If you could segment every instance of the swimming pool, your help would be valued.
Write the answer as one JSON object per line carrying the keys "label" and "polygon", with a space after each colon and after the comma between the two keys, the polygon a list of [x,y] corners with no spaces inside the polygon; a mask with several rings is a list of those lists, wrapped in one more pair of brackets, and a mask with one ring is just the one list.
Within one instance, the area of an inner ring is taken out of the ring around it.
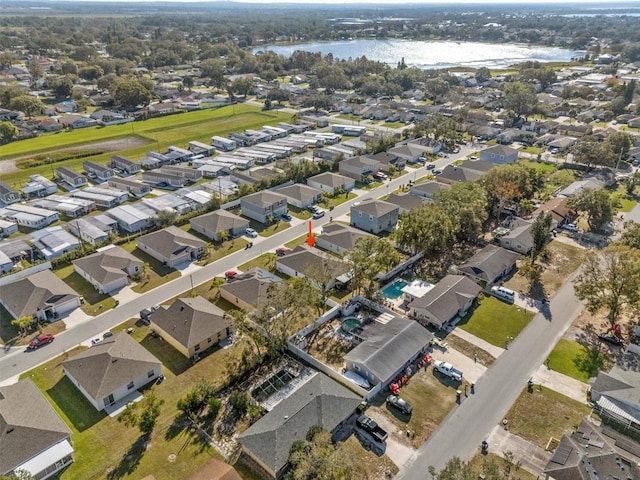
{"label": "swimming pool", "polygon": [[360,326],[361,322],[360,319],[354,316],[344,318],[341,324],[342,329],[346,332],[350,332],[359,326]]}
{"label": "swimming pool", "polygon": [[402,279],[396,279],[391,283],[385,286],[381,291],[383,296],[388,299],[394,300],[402,296],[402,289],[409,283]]}

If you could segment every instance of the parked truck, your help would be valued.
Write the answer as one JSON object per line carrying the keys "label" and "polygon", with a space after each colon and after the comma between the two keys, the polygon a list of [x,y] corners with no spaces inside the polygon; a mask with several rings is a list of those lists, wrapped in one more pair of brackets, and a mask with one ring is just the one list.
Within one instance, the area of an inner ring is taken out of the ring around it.
{"label": "parked truck", "polygon": [[439,361],[435,361],[433,365],[435,370],[457,381],[461,381],[463,377],[463,373],[459,370],[453,367],[453,365],[447,362]]}
{"label": "parked truck", "polygon": [[357,418],[356,422],[358,426],[368,433],[377,441],[382,443],[385,442],[388,437],[387,432],[378,425],[374,420],[369,417],[365,415],[362,415]]}

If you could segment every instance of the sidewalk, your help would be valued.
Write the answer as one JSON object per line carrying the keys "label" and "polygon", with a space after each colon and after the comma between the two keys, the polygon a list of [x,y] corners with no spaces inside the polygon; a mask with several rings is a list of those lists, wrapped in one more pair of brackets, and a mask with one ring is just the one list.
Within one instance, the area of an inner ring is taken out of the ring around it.
{"label": "sidewalk", "polygon": [[504,351],[504,349],[491,344],[482,339],[459,328],[455,328],[455,329],[451,331],[452,334],[486,351],[490,354],[497,359]]}
{"label": "sidewalk", "polygon": [[494,427],[487,440],[489,444],[489,452],[503,456],[505,451],[509,451],[513,453],[515,461],[519,461],[524,469],[537,476],[541,475],[544,469],[551,458],[552,453],[546,451],[530,442],[510,433],[499,425]]}

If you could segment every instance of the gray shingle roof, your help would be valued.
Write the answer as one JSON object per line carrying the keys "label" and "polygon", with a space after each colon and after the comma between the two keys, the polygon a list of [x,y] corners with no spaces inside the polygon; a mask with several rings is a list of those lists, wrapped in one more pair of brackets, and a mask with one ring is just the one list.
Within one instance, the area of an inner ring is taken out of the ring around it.
{"label": "gray shingle roof", "polygon": [[300,201],[307,201],[315,198],[319,195],[322,196],[322,191],[304,184],[295,184],[278,189],[277,192],[289,198]]}
{"label": "gray shingle roof", "polygon": [[263,208],[271,206],[279,202],[284,202],[285,204],[287,200],[285,196],[275,192],[264,190],[253,194],[242,197],[241,202],[251,204]]}
{"label": "gray shingle roof", "polygon": [[196,217],[190,220],[191,225],[198,225],[210,231],[217,232],[240,228],[243,226],[249,227],[249,221],[235,214],[222,209]]}
{"label": "gray shingle roof", "polygon": [[375,323],[363,329],[363,335],[367,337],[365,341],[361,343],[345,355],[345,361],[362,363],[372,373],[383,381],[388,380],[412,358],[426,347],[433,338],[431,333],[415,321],[399,317],[395,317],[386,324]]}
{"label": "gray shingle roof", "polygon": [[0,473],[9,472],[29,459],[71,435],[71,431],[31,380],[27,378],[15,384],[0,387]]}
{"label": "gray shingle roof", "polygon": [[0,299],[4,305],[8,307],[11,311],[19,317],[35,314],[38,309],[43,309],[48,306],[61,304],[66,302],[72,298],[80,297],[75,291],[49,270],[46,270],[33,274],[26,278],[5,285],[0,288]]}
{"label": "gray shingle roof", "polygon": [[362,400],[357,395],[325,375],[318,373],[292,394],[281,402],[271,411],[244,432],[238,436],[240,443],[274,471],[278,472],[287,464],[290,447],[295,441],[304,440],[310,427],[316,425],[323,427],[326,431],[331,431],[354,411]]}
{"label": "gray shingle roof", "polygon": [[386,202],[396,206],[404,210],[408,210],[422,206],[431,202],[425,198],[408,194],[390,194],[385,200]]}
{"label": "gray shingle roof", "polygon": [[351,214],[353,217],[353,212],[361,212],[366,215],[371,215],[377,218],[389,213],[395,210],[398,210],[398,206],[384,201],[372,199],[363,200],[360,204],[351,206]]}
{"label": "gray shingle roof", "polygon": [[504,271],[514,266],[519,255],[496,245],[488,245],[482,249],[458,267],[459,271],[471,274],[488,282],[493,282]]}
{"label": "gray shingle roof", "polygon": [[141,267],[144,263],[135,256],[118,246],[115,246],[107,250],[90,255],[72,262],[94,279],[102,284],[106,284],[127,275],[125,270],[137,266]]}
{"label": "gray shingle roof", "polygon": [[277,259],[277,264],[290,268],[306,276],[313,278],[315,270],[319,266],[326,270],[330,270],[335,278],[349,271],[350,267],[348,264],[324,254],[320,250],[303,246],[298,246],[291,252],[284,256]]}
{"label": "gray shingle roof", "polygon": [[364,237],[368,237],[373,235],[358,229],[338,223],[331,223],[323,225],[321,234],[317,236],[316,241],[325,242],[339,247],[343,249],[350,250],[354,247],[357,240]]}
{"label": "gray shingle roof", "polygon": [[168,308],[161,308],[154,313],[151,318],[151,323],[155,324],[188,349],[209,338],[216,337],[217,333],[225,330],[231,323],[224,314],[222,310],[202,297],[198,296],[194,298],[181,298],[177,300]]}
{"label": "gray shingle roof", "polygon": [[409,304],[409,309],[418,308],[426,309],[436,319],[436,323],[442,324],[452,319],[463,306],[467,303],[470,298],[475,298],[482,289],[480,286],[467,277],[460,275],[447,275],[422,297],[415,300]]}
{"label": "gray shingle roof", "polygon": [[329,172],[325,172],[308,178],[307,181],[311,181],[335,188],[347,184],[353,183],[353,179],[345,176]]}
{"label": "gray shingle roof", "polygon": [[124,331],[63,362],[63,366],[94,399],[101,399],[141,375],[159,366],[161,362],[154,356]]}
{"label": "gray shingle roof", "polygon": [[241,275],[237,275],[234,279],[220,286],[221,289],[249,304],[254,306],[258,305],[260,299],[265,297],[270,284],[282,282],[281,278],[267,271],[260,268],[255,268],[246,272]]}
{"label": "gray shingle roof", "polygon": [[139,237],[137,241],[145,244],[150,248],[168,258],[181,253],[185,247],[200,248],[206,246],[205,242],[175,226],[170,226],[161,230]]}

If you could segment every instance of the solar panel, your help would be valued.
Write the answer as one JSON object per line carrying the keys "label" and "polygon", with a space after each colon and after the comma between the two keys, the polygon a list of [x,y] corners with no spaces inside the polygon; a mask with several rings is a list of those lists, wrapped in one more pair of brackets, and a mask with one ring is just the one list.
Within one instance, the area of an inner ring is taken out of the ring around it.
{"label": "solar panel", "polygon": [[569,445],[563,444],[561,443],[556,449],[550,461],[564,466],[573,449],[573,447]]}

